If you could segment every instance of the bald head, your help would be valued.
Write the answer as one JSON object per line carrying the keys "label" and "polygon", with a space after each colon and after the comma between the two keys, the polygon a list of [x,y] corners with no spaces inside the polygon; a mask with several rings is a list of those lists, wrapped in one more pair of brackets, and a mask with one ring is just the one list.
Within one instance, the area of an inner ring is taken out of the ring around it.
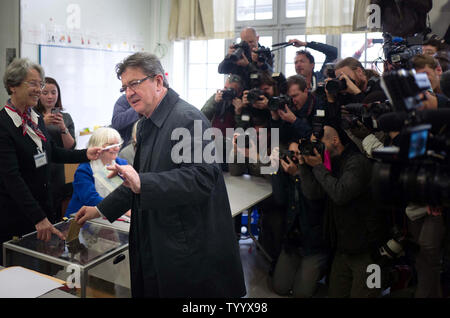
{"label": "bald head", "polygon": [[338,138],[339,140],[339,136],[337,132],[333,127],[324,125],[324,138],[330,139],[331,140],[335,138]]}
{"label": "bald head", "polygon": [[259,36],[254,28],[250,27],[247,27],[243,29],[240,34],[241,40],[247,42],[249,45],[251,49],[256,48],[258,48]]}
{"label": "bald head", "polygon": [[337,131],[333,127],[325,125],[324,128],[324,134],[322,140],[321,140],[325,146],[325,147],[329,152],[331,157],[339,156],[343,151],[345,147],[344,146]]}

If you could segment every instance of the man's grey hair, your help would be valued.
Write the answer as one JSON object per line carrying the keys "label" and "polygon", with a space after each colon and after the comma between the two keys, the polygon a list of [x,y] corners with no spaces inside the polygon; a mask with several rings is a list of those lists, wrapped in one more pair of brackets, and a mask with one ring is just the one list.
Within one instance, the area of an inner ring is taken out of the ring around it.
{"label": "man's grey hair", "polygon": [[128,57],[122,62],[116,65],[116,72],[118,79],[121,79],[121,76],[125,71],[128,67],[134,67],[139,68],[148,76],[155,76],[159,74],[163,75],[163,83],[164,87],[169,88],[168,82],[166,78],[164,70],[159,60],[155,55],[148,53],[142,52],[138,52]]}
{"label": "man's grey hair", "polygon": [[38,64],[32,62],[26,58],[16,58],[7,66],[3,79],[4,86],[10,96],[12,93],[9,87],[15,87],[20,86],[27,76],[29,71],[34,68],[39,74],[43,83],[45,79],[45,73],[42,67]]}

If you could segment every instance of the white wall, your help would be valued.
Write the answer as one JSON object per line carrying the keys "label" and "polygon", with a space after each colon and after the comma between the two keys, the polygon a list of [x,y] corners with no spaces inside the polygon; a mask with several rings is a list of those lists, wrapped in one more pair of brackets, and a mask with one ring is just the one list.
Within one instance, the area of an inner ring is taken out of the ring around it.
{"label": "white wall", "polygon": [[85,36],[89,36],[96,35],[98,39],[103,45],[110,42],[113,44],[120,44],[125,41],[136,43],[141,42],[144,49],[149,50],[152,31],[150,27],[151,3],[147,0],[132,0],[128,1],[118,0],[60,0],[56,1],[52,0],[21,0],[21,7],[22,44],[21,49],[22,53],[22,57],[27,57],[37,62],[38,60],[38,43],[34,40],[30,41],[29,32],[33,29],[45,42],[47,39],[47,31],[61,28],[68,32],[68,18],[73,14],[67,10],[70,4],[77,4],[80,9],[80,28],[75,30]]}
{"label": "white wall", "polygon": [[2,80],[0,91],[0,110],[4,105],[9,96],[3,86],[3,75],[5,71],[6,65],[6,48],[16,48],[16,55],[19,56],[19,12],[19,0],[0,0],[0,73]]}
{"label": "white wall", "polygon": [[[96,33],[111,38],[128,39],[128,42],[142,41],[144,50],[155,54],[160,58],[164,68],[170,75],[172,70],[170,63],[172,54],[171,49],[172,45],[168,40],[168,28],[170,16],[171,0],[99,0],[95,1],[89,0],[38,0],[21,0],[23,27],[25,23],[35,29],[45,29],[52,25],[65,26],[69,15],[66,11],[69,4],[76,3],[81,7],[81,33]],[[38,44],[23,43],[28,37],[24,36],[21,47],[23,56],[38,62]],[[156,45],[161,42],[161,46]]]}

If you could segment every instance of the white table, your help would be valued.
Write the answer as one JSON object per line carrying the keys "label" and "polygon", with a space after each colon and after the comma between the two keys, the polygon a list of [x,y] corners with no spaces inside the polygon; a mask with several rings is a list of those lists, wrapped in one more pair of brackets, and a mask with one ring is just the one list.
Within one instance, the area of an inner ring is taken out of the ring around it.
{"label": "white table", "polygon": [[[63,291],[59,289],[55,289],[43,295],[38,297],[39,298],[79,298],[67,292]],[[0,265],[0,270],[4,269],[4,267]]]}
{"label": "white table", "polygon": [[265,256],[271,263],[273,261],[272,257],[268,254],[252,233],[251,228],[251,219],[252,207],[258,203],[271,196],[272,192],[272,187],[270,182],[264,178],[247,175],[237,176],[230,176],[229,173],[224,173],[224,177],[225,181],[230,204],[232,215],[233,218],[248,209],[247,227],[247,231],[250,237]]}
{"label": "white table", "polygon": [[[232,176],[228,173],[223,173],[229,200],[232,217],[238,216],[243,212],[247,210],[248,214],[247,231],[252,239],[258,247],[269,260],[272,261],[272,259],[260,244],[251,232],[251,219],[252,207],[258,203],[271,196],[272,192],[272,187],[270,182],[266,179],[262,177],[251,176],[246,174],[239,176]],[[124,231],[129,232],[130,224],[122,221],[116,221],[112,223],[102,218],[98,218],[90,221],[117,228]],[[127,277],[128,266],[128,254],[126,254],[126,259],[121,266],[121,269]],[[109,270],[102,268],[103,273],[93,273],[101,276],[100,278],[110,277]],[[129,287],[129,281],[124,282],[120,281],[119,285]]]}
{"label": "white table", "polygon": [[225,181],[230,204],[232,214],[232,218],[249,209],[261,201],[269,197],[272,193],[272,187],[270,182],[262,177],[257,177],[248,175],[236,176],[230,176],[229,173],[224,173],[224,177]]}

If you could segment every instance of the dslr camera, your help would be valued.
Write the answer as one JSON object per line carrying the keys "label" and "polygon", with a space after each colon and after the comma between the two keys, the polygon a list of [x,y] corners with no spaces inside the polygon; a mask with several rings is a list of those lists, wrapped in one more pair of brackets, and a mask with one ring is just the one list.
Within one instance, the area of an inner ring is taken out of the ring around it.
{"label": "dslr camera", "polygon": [[270,98],[268,103],[268,107],[270,111],[285,110],[285,107],[287,104],[288,108],[293,108],[294,104],[292,99],[290,96],[286,95],[281,95],[277,97],[272,97]]}
{"label": "dslr camera", "polygon": [[254,88],[250,90],[247,95],[247,100],[250,105],[252,105],[258,101],[262,100],[261,96],[264,95],[264,92],[258,88]]}
{"label": "dslr camera", "polygon": [[285,162],[289,163],[288,157],[292,162],[294,162],[296,165],[298,162],[298,160],[296,156],[294,151],[286,150],[281,150],[280,153],[280,159],[284,160]]}
{"label": "dslr camera", "polygon": [[251,51],[249,46],[247,42],[243,41],[242,40],[239,44],[235,44],[234,46],[235,50],[233,53],[228,56],[228,59],[232,61],[232,62],[236,62],[242,59],[242,55],[246,56],[246,58],[250,61],[252,60],[251,55]]}
{"label": "dslr camera", "polygon": [[260,47],[255,53],[257,54],[257,62],[262,63],[261,70],[265,71],[269,69],[269,65],[271,68],[273,65],[273,60],[274,56],[269,48],[264,47]]}
{"label": "dslr camera", "polygon": [[236,91],[232,88],[228,88],[221,90],[222,92],[222,100],[225,101],[231,101],[235,98],[238,97]]}
{"label": "dslr camera", "polygon": [[315,156],[314,148],[315,149],[316,149],[322,157],[323,158],[325,150],[325,146],[320,140],[310,141],[312,140],[305,138],[301,138],[299,144],[298,149],[301,155],[308,156]]}

